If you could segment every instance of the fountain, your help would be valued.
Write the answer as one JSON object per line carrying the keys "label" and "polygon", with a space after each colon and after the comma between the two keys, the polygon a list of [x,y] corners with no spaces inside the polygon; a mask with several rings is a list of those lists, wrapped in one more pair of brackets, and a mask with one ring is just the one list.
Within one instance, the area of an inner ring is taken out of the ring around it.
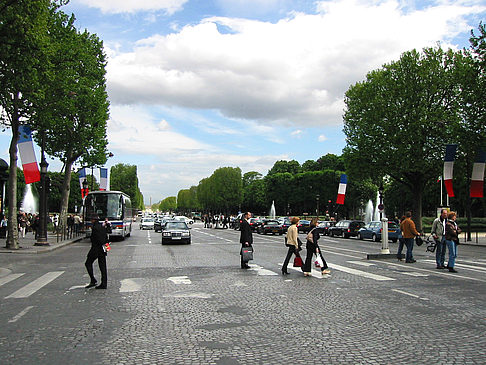
{"label": "fountain", "polygon": [[369,200],[365,208],[365,213],[364,220],[366,224],[367,224],[373,220],[373,213],[374,209],[372,200]]}
{"label": "fountain", "polygon": [[271,219],[275,219],[276,213],[274,202],[273,200],[272,203],[269,214],[269,216]]}
{"label": "fountain", "polygon": [[32,192],[31,184],[27,184],[25,189],[24,196],[21,207],[21,210],[26,213],[30,213],[33,214],[37,213],[37,203],[35,198]]}
{"label": "fountain", "polygon": [[373,220],[375,221],[379,221],[380,219],[380,213],[378,207],[380,198],[379,197],[379,191],[377,191],[376,202],[376,203],[373,216]]}

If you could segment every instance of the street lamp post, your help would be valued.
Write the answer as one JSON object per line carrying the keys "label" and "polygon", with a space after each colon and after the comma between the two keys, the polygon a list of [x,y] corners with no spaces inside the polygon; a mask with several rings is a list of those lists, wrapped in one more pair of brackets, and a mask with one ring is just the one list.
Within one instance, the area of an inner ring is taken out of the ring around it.
{"label": "street lamp post", "polygon": [[378,206],[378,207],[380,214],[380,219],[382,223],[382,234],[381,236],[382,240],[382,244],[381,253],[384,254],[390,254],[388,239],[388,220],[387,218],[383,216],[384,207],[383,200],[383,194],[384,190],[383,183],[381,183],[379,189],[379,198],[380,202]]}
{"label": "street lamp post", "polygon": [[49,188],[49,179],[47,173],[48,164],[45,158],[44,151],[44,139],[43,137],[42,150],[42,157],[40,165],[40,190],[39,213],[39,226],[37,232],[37,237],[36,241],[35,246],[49,246],[47,235],[47,219],[48,215],[47,202],[48,196],[47,192]]}
{"label": "street lamp post", "polygon": [[319,214],[319,201],[320,195],[318,194],[316,194],[316,215],[318,218]]}

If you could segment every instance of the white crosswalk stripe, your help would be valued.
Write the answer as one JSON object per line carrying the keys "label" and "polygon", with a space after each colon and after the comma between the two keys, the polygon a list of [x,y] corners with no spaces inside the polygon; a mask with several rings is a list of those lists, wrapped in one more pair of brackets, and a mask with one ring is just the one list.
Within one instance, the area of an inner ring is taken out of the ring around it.
{"label": "white crosswalk stripe", "polygon": [[14,298],[26,298],[30,296],[46,285],[48,284],[65,272],[63,271],[56,271],[52,272],[49,272],[31,282],[5,298],[5,299]]}
{"label": "white crosswalk stripe", "polygon": [[8,283],[9,282],[14,280],[24,275],[26,273],[18,273],[16,274],[10,274],[4,277],[0,278],[0,286],[1,286]]}

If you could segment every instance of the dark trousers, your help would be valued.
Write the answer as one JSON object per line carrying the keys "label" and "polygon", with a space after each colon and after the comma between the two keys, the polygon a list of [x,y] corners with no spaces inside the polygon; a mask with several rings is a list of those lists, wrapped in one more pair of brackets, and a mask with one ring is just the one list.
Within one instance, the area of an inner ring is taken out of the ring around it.
{"label": "dark trousers", "polygon": [[85,264],[88,274],[89,274],[91,283],[97,282],[94,275],[93,268],[93,264],[95,260],[98,260],[98,263],[101,274],[101,286],[107,286],[107,272],[106,259],[106,255],[101,249],[97,249],[91,248],[88,253],[87,258]]}
{"label": "dark trousers", "polygon": [[247,246],[244,244],[243,243],[240,251],[241,261],[241,267],[243,268],[248,266],[248,261],[243,261],[242,249],[245,248],[252,247],[252,245]]}
{"label": "dark trousers", "polygon": [[407,248],[406,257],[406,262],[409,262],[413,260],[413,254],[414,238],[404,238],[404,242]]}
{"label": "dark trousers", "polygon": [[288,245],[288,250],[287,255],[284,261],[282,268],[282,272],[287,272],[287,267],[292,256],[294,254],[297,256],[299,256],[299,254],[294,245]]}
{"label": "dark trousers", "polygon": [[445,261],[446,245],[447,247],[445,237],[445,235],[436,245],[436,262],[437,266],[444,266]]}
{"label": "dark trousers", "polygon": [[405,242],[403,238],[399,238],[399,242],[397,254],[397,258],[400,259],[402,258],[402,252],[404,245]]}
{"label": "dark trousers", "polygon": [[318,251],[321,258],[323,262],[323,267],[321,267],[321,271],[322,271],[328,268],[328,266],[326,262],[318,245],[310,242],[311,241],[307,241],[306,245],[306,249],[307,253],[306,258],[304,265],[302,269],[303,272],[311,272],[312,266],[313,255]]}

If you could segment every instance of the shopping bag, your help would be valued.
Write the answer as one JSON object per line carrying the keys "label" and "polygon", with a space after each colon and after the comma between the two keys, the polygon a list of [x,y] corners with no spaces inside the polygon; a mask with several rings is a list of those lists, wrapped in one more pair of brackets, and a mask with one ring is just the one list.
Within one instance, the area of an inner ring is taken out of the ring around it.
{"label": "shopping bag", "polygon": [[294,260],[293,267],[302,267],[303,265],[303,261],[301,257],[300,256],[296,256]]}
{"label": "shopping bag", "polygon": [[320,268],[323,267],[323,263],[322,259],[319,254],[316,254],[316,259],[314,263],[316,268]]}
{"label": "shopping bag", "polygon": [[241,253],[243,262],[247,262],[251,260],[253,260],[253,248],[251,247],[245,247],[241,249]]}
{"label": "shopping bag", "polygon": [[107,243],[103,245],[103,251],[106,253],[110,251],[111,249],[110,244],[108,241]]}

